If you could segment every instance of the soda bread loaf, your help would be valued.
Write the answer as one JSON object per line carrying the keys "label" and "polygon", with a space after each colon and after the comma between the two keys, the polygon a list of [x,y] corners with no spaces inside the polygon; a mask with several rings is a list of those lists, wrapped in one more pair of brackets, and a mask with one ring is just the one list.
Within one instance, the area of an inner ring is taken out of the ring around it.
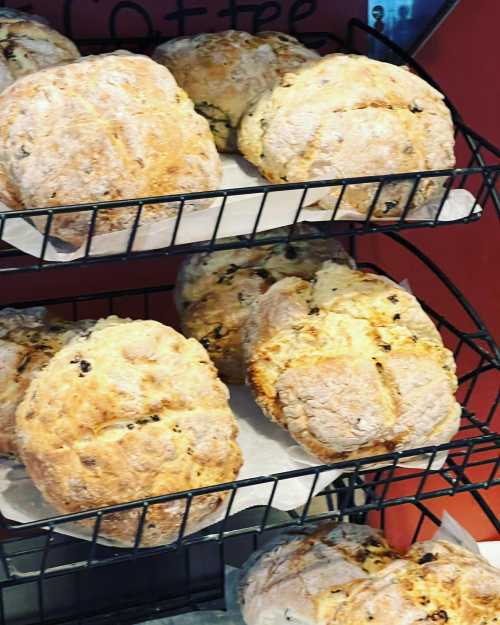
{"label": "soda bread loaf", "polygon": [[[32,383],[17,412],[17,424],[20,455],[33,481],[47,501],[63,514],[137,500],[232,481],[237,477],[242,461],[238,444],[236,422],[228,404],[228,390],[217,378],[215,369],[203,347],[193,339],[186,339],[172,329],[154,321],[135,321],[93,332],[89,338],[76,339],[59,351]],[[145,520],[140,547],[147,547],[169,543],[177,538],[186,506],[186,500],[178,500],[149,506]],[[103,516],[99,535],[120,541],[124,545],[133,545],[142,511],[141,507]],[[192,531],[222,505],[227,493],[221,492],[193,498],[185,531]]]}
{"label": "soda bread loaf", "polygon": [[84,320],[77,322],[72,322],[51,318],[43,307],[22,310],[6,309],[0,310],[0,453],[17,454],[15,422],[15,412],[31,382],[39,371],[46,366],[55,353],[75,337],[90,334],[93,330],[128,321],[113,316],[100,321]]}
{"label": "soda bread loaf", "polygon": [[500,613],[500,571],[485,561],[482,557],[454,544],[441,541],[430,541],[416,544],[403,559],[395,561],[366,579],[359,579],[343,585],[335,583],[316,598],[317,614],[317,623],[323,625],[386,625],[391,622],[400,625],[497,625]]}
{"label": "soda bread loaf", "polygon": [[[450,168],[455,164],[453,126],[451,116],[441,94],[419,77],[403,68],[355,55],[332,54],[283,76],[274,89],[264,93],[243,117],[239,131],[239,149],[246,158],[256,166],[265,178],[274,183],[297,182],[318,179],[343,178]],[[373,215],[377,217],[400,216],[413,189],[413,181],[387,184],[382,188]],[[366,183],[347,187],[342,197],[341,207],[359,214],[360,218],[366,215],[379,183]],[[409,207],[419,206],[442,194],[444,178],[422,178]],[[336,204],[342,189],[338,185],[319,204],[325,208],[333,208]]]}
{"label": "soda bread loaf", "polygon": [[43,23],[27,14],[10,9],[0,9],[0,92],[13,83],[16,79],[44,68],[71,62],[81,57],[78,50],[74,44],[69,39]]}
{"label": "soda bread loaf", "polygon": [[222,32],[177,38],[160,45],[152,57],[171,71],[179,84],[193,100],[197,111],[204,115],[209,121],[218,149],[225,152],[236,152],[236,130],[242,116],[254,99],[273,86],[284,73],[295,69],[305,62],[319,59],[318,54],[306,48],[294,37],[280,33],[268,32],[252,35],[243,31],[230,30]]}
{"label": "soda bread loaf", "polygon": [[[307,279],[311,278],[324,261],[330,259],[346,263],[352,262],[340,244],[331,239],[325,240],[318,239],[307,241],[294,241],[288,244],[282,243],[193,255],[186,260],[182,267],[177,280],[176,301],[182,324],[183,333],[202,342],[208,351],[222,378],[229,383],[244,383],[245,371],[241,334],[241,330],[247,319],[252,302],[278,280],[287,276],[297,276]],[[301,223],[296,227],[295,235],[319,232],[311,226]],[[281,228],[267,232],[270,237],[287,235],[288,229]]]}
{"label": "soda bread loaf", "polygon": [[384,277],[353,270],[347,266],[326,262],[311,281],[290,277],[278,282],[256,300],[248,317],[243,336],[247,365],[247,377],[258,403],[266,415],[286,429],[296,441],[323,463],[448,442],[458,430],[461,410],[454,396],[457,386],[453,356],[444,346],[439,333],[414,296]]}
{"label": "soda bread loaf", "polygon": [[266,545],[263,551],[256,552],[243,568],[240,590],[240,603],[244,620],[249,625],[317,625],[315,597],[334,584],[345,584],[355,579],[363,579],[399,557],[389,546],[379,531],[363,525],[325,523],[317,527],[311,526],[290,531]]}
{"label": "soda bread loaf", "polygon": [[[0,96],[0,200],[13,209],[49,207],[211,190],[220,186],[221,164],[206,120],[195,112],[192,103],[167,69],[144,56],[125,53],[114,54],[86,57],[75,63],[44,70],[20,79]],[[54,217],[50,233],[74,245],[80,245],[86,240],[92,212],[64,213]],[[94,231],[98,234],[131,227],[137,214],[137,206],[99,211]],[[145,205],[141,217],[141,224],[177,215],[178,206],[177,202]],[[186,202],[186,210],[204,207],[210,200]],[[40,228],[44,228],[46,217],[34,218]]]}

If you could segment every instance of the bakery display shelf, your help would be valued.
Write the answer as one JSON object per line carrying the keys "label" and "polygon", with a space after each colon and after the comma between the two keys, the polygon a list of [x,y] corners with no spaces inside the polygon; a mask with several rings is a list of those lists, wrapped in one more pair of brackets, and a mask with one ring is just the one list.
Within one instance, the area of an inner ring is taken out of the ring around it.
{"label": "bakery display shelf", "polygon": [[[362,522],[384,517],[406,507],[417,510],[420,517],[414,532],[416,537],[425,521],[440,523],[432,508],[434,503],[448,498],[452,501],[466,497],[494,533],[500,531],[498,516],[491,502],[493,489],[500,484],[500,435],[495,431],[494,418],[500,402],[496,378],[500,364],[499,353],[491,336],[473,308],[443,272],[412,244],[396,233],[386,233],[387,243],[399,245],[402,255],[411,255],[420,272],[427,271],[455,301],[455,314],[445,317],[424,302],[423,306],[439,328],[448,347],[453,350],[457,363],[459,382],[458,398],[463,407],[460,432],[450,443],[400,452],[390,451],[380,456],[340,462],[333,465],[306,466],[302,469],[102,508],[23,523],[3,519],[3,537],[0,543],[2,613],[0,623],[71,623],[132,622],[185,609],[213,607],[213,601],[223,597],[223,564],[244,560],[261,539],[283,528],[318,520],[342,518]],[[173,284],[155,287],[83,294],[74,297],[17,302],[16,307],[43,305],[60,317],[76,319],[109,313],[162,320],[172,305]],[[185,508],[175,543],[148,549],[140,548],[141,533],[152,506],[165,501],[180,501]],[[109,547],[99,543],[102,520],[110,513],[136,508],[138,521],[134,547],[127,549]],[[229,492],[228,506],[222,521],[193,534],[185,532],[190,509],[196,498],[211,492]],[[310,476],[310,489],[305,505],[298,510],[281,512],[272,507],[277,490],[303,476]],[[251,508],[232,515],[231,508],[239,492],[256,485],[268,493],[267,505]],[[69,524],[84,518],[92,524],[88,541],[63,534]],[[343,470],[342,475],[317,495],[313,497],[316,481],[333,466]],[[358,266],[367,271],[390,275],[375,263],[358,258]],[[400,462],[422,461],[425,457],[423,468],[401,467]],[[442,466],[436,463],[443,454],[448,456]],[[18,597],[31,597],[24,604]]]}
{"label": "bakery display shelf", "polygon": [[[260,227],[276,209],[276,202],[285,191],[295,191],[292,222],[290,231],[266,242],[292,241],[301,238],[313,238],[314,235],[299,235],[294,227],[299,221],[307,219],[308,192],[325,187],[341,187],[335,207],[325,211],[325,217],[338,234],[360,234],[432,227],[459,223],[465,224],[479,220],[490,202],[500,211],[497,187],[500,168],[500,150],[465,124],[453,103],[446,97],[446,102],[452,112],[455,127],[457,168],[299,183],[269,184],[249,187],[78,205],[13,211],[0,211],[0,242],[3,238],[9,246],[0,249],[0,273],[31,271],[61,267],[76,267],[111,261],[137,259],[260,245],[265,242],[259,234]],[[172,232],[162,240],[161,247],[153,249],[138,241],[145,206],[160,204],[170,202],[177,210]],[[396,55],[400,63],[405,63],[435,87],[440,88],[411,56],[387,38],[359,20],[354,19],[349,22],[347,44],[333,36],[339,48],[355,51],[356,33],[376,38]],[[117,218],[121,210],[129,214],[132,208],[131,226],[110,252],[103,251],[98,242],[98,218],[112,212]],[[78,252],[62,263],[60,258],[56,261],[49,252],[67,254],[77,250],[53,236],[55,220],[83,215],[87,224]],[[239,207],[231,201],[252,195],[253,223],[245,235],[234,239],[221,238],[222,226],[229,212]],[[188,218],[190,214],[186,208],[192,200],[211,200],[215,207],[215,218],[211,220],[203,240],[190,243]],[[355,221],[336,219],[342,214],[344,193],[368,183],[375,185],[371,203],[365,214]],[[444,186],[440,201],[418,218],[412,215],[411,204],[422,183],[429,178],[437,179]],[[387,219],[374,219],[375,211],[381,209],[379,199],[385,188],[396,183],[406,183],[409,191],[399,216],[390,216],[393,206],[387,206]],[[135,50],[151,50],[156,41],[108,39],[79,42],[85,51],[102,51],[124,47]],[[28,250],[29,254],[17,250],[12,236],[7,236],[9,232],[34,229],[32,218],[36,218],[39,235],[36,242],[27,244],[25,233],[21,247]],[[469,191],[468,201],[449,206],[454,191],[460,189]],[[329,236],[326,228],[317,236]]]}

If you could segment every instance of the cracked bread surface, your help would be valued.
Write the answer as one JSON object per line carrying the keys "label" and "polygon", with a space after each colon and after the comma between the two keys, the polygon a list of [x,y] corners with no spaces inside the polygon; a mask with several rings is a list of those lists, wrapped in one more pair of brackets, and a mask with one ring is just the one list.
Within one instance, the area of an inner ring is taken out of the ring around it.
{"label": "cracked bread surface", "polygon": [[[193,339],[186,339],[172,329],[154,321],[133,321],[128,324],[96,331],[87,339],[78,339],[59,351],[34,381],[17,412],[17,425],[20,454],[32,479],[43,495],[59,512],[68,513],[158,496],[231,481],[236,478],[242,462],[238,444],[236,421],[229,407],[227,389],[217,378],[216,371],[203,347]],[[148,506],[140,547],[146,547],[167,543],[177,539],[186,507],[186,499]],[[128,545],[133,544],[142,511],[140,507],[101,516],[100,535]],[[213,512],[220,508],[228,493],[220,492],[193,498],[185,531],[193,531]]]}
{"label": "cracked bread surface", "polygon": [[[333,54],[284,76],[274,89],[265,93],[243,117],[238,134],[239,149],[245,157],[257,167],[263,176],[273,183],[299,182],[317,179],[335,179],[451,168],[455,165],[453,125],[451,115],[443,100],[443,96],[418,76],[403,68],[357,55]],[[417,188],[413,190],[414,181],[390,182],[383,186],[373,211],[375,217],[401,216],[407,203],[413,208],[444,195],[444,178],[429,177],[421,179]],[[341,207],[365,217],[377,192],[378,182],[347,186],[341,197]],[[332,210],[336,205],[343,187],[334,187],[319,203],[321,207]]]}
{"label": "cracked bread surface", "polygon": [[0,92],[9,86],[20,77],[30,74],[44,68],[72,62],[80,57],[78,49],[68,38],[36,19],[31,18],[28,14],[12,10],[2,9],[0,13]]}
{"label": "cracked bread surface", "polygon": [[294,70],[305,62],[318,60],[319,55],[301,44],[296,38],[280,33],[268,31],[253,35],[244,31],[229,30],[216,33],[208,33],[173,39],[159,46],[153,56],[156,61],[166,66],[174,75],[178,83],[188,94],[195,103],[196,110],[208,119],[218,150],[225,152],[237,152],[236,131],[242,116],[255,98],[275,84],[284,73]]}
{"label": "cracked bread surface", "polygon": [[57,351],[76,337],[88,334],[97,329],[120,323],[125,323],[129,320],[113,316],[98,321],[94,320],[67,321],[51,317],[44,307],[25,309],[0,309],[0,453],[17,455],[15,419],[16,410],[23,398],[31,382],[48,363]]}
{"label": "cracked bread surface", "polygon": [[[119,51],[111,54],[85,57],[73,63],[43,70],[20,79],[0,96],[0,201],[13,209],[43,208],[212,190],[218,188],[221,178],[221,162],[206,120],[196,113],[192,103],[167,69],[144,56]],[[86,241],[92,219],[92,210],[54,214],[49,234],[77,247]],[[132,227],[139,215],[138,205],[101,209],[95,222],[94,235]],[[177,216],[180,202],[165,202],[156,204],[143,204],[139,224]],[[212,200],[194,200],[185,202],[185,211],[206,207]],[[47,217],[33,217],[36,226],[43,231]]]}
{"label": "cracked bread surface", "polygon": [[400,625],[495,625],[499,622],[500,608],[500,572],[480,556],[462,547],[443,541],[429,541],[415,544],[403,558],[395,561],[366,579],[353,581],[344,585],[333,585],[316,598],[317,622],[323,625],[386,625],[391,622]]}
{"label": "cracked bread surface", "polygon": [[256,300],[244,329],[244,346],[247,362],[247,376],[257,402],[268,417],[285,428],[298,443],[324,463],[380,454],[390,451],[448,442],[458,431],[461,409],[454,396],[457,386],[453,356],[443,345],[440,335],[414,296],[386,278],[353,270],[327,261],[311,281],[285,277]]}
{"label": "cracked bread surface", "polygon": [[355,579],[365,578],[400,556],[390,548],[381,532],[365,525],[329,522],[316,526],[308,526],[288,531],[266,545],[245,564],[242,573],[240,589],[240,602],[244,619],[248,625],[316,625],[316,597],[334,583],[345,584]]}
{"label": "cracked bread surface", "polygon": [[[337,262],[352,265],[353,261],[337,240],[296,240],[289,243],[282,243],[193,255],[184,262],[177,279],[176,304],[181,320],[183,333],[202,342],[208,351],[222,378],[229,383],[242,384],[245,380],[245,371],[241,331],[246,322],[253,301],[277,281],[287,276],[299,276],[305,279],[310,279],[325,260],[333,259]],[[295,235],[317,234],[318,230],[307,224],[298,224],[295,228]],[[270,230],[265,236],[285,236],[290,230],[286,228]]]}

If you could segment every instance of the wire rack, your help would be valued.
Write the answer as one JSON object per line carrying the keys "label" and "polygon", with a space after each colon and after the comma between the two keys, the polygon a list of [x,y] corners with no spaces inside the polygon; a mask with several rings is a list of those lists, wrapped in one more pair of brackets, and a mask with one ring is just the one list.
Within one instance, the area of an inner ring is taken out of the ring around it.
{"label": "wire rack", "polygon": [[[500,400],[495,380],[500,363],[499,353],[486,328],[470,305],[442,271],[406,239],[396,233],[386,233],[387,242],[400,246],[402,254],[410,254],[421,271],[425,270],[456,302],[454,314],[446,318],[423,302],[424,308],[433,319],[456,358],[460,385],[457,397],[463,407],[461,428],[456,438],[448,444],[389,453],[380,456],[313,467],[88,511],[20,524],[3,519],[4,538],[0,542],[0,560],[2,567],[0,623],[79,622],[87,623],[130,622],[160,614],[212,606],[214,601],[222,599],[224,563],[244,559],[260,540],[285,527],[331,518],[363,522],[368,518],[383,524],[386,515],[405,506],[413,507],[420,515],[414,531],[417,538],[423,524],[440,522],[428,504],[444,497],[467,497],[489,524],[493,532],[500,532],[500,523],[487,495],[500,481],[500,436],[494,431],[493,422]],[[172,307],[172,284],[155,287],[78,295],[70,298],[17,302],[15,306],[45,305],[56,315],[74,319],[111,313],[164,320],[165,312]],[[141,537],[150,509],[165,501],[182,501],[184,506],[184,516],[175,542],[158,548],[141,549]],[[101,524],[106,515],[129,509],[137,510],[137,527],[133,549],[116,549],[99,544]],[[196,498],[210,492],[227,492],[229,501],[224,520],[195,534],[186,534],[189,511]],[[284,513],[273,509],[273,500],[279,488],[286,488],[293,480],[310,475],[310,492],[302,509]],[[255,485],[268,490],[268,504],[232,515],[231,508],[238,493]],[[87,541],[64,535],[73,523],[84,519],[93,521],[91,535]],[[316,480],[333,467],[343,469],[343,475],[314,497]],[[380,266],[358,259],[359,266],[367,271],[388,275]],[[404,460],[408,462],[423,458],[426,464],[424,469],[397,466]],[[434,463],[443,452],[448,453],[445,463],[438,468]]]}
{"label": "wire rack", "polygon": [[[412,510],[416,513],[413,539],[418,539],[426,527],[440,525],[431,504],[444,499],[463,500],[466,508],[476,509],[494,533],[500,531],[500,525],[488,495],[500,482],[500,438],[493,424],[500,400],[497,381],[500,355],[493,339],[471,305],[436,265],[397,232],[407,229],[470,222],[480,219],[488,202],[500,209],[496,187],[500,168],[500,151],[464,124],[452,103],[447,100],[455,121],[458,169],[296,184],[288,184],[87,205],[0,213],[0,241],[8,225],[18,220],[29,223],[34,216],[42,219],[40,252],[36,259],[8,246],[0,249],[0,274],[92,265],[99,263],[250,246],[308,238],[348,235],[354,255],[357,234],[378,232],[414,259],[454,302],[454,314],[446,317],[423,302],[457,361],[460,384],[457,396],[463,408],[460,432],[451,443],[444,445],[387,453],[381,456],[314,467],[134,502],[21,524],[1,518],[0,537],[0,621],[2,625],[131,623],[162,615],[223,605],[225,563],[240,565],[263,540],[285,527],[330,518],[384,525],[392,511]],[[46,305],[55,315],[71,319],[119,314],[170,322],[173,284],[16,302],[18,308],[34,305]],[[136,251],[135,246],[144,205],[177,201],[178,209],[173,236],[158,250]],[[69,213],[86,214],[88,223],[82,257],[64,264],[51,262],[45,258],[49,245],[58,244],[51,232],[57,216]],[[182,501],[185,513],[175,543],[152,549],[141,549],[141,536],[150,509],[161,502]],[[133,224],[121,253],[95,257],[92,250],[99,215],[104,211],[132,211]],[[309,188],[341,186],[340,200],[329,218],[314,235],[301,235],[293,226],[301,220]],[[185,217],[185,207],[190,200],[209,197],[219,202],[217,218],[206,240],[185,245],[176,241]],[[264,239],[259,236],[259,223],[264,219],[270,196],[293,188],[301,193],[288,234]],[[255,221],[251,232],[232,241],[220,240],[219,232],[230,196],[257,194]],[[185,532],[192,502],[205,493],[228,491],[228,508],[222,522],[191,535]],[[133,549],[117,549],[100,544],[100,527],[106,515],[129,509],[136,509],[138,521]],[[365,220],[353,222],[336,221],[346,189],[364,183],[375,183],[376,189]],[[413,222],[410,211],[411,200],[426,177],[442,178],[445,192],[432,218]],[[375,221],[372,216],[386,184],[409,181],[411,190],[400,217],[387,221]],[[303,476],[310,476],[310,491],[305,505],[300,509],[281,513],[272,506],[278,489]],[[352,19],[343,48],[355,50],[358,36],[377,37],[421,76],[435,84],[411,58],[391,42],[359,21]],[[440,219],[448,196],[456,188],[467,188],[475,198],[468,214],[452,222]],[[269,493],[267,504],[232,515],[230,509],[238,493],[256,484]],[[90,540],[81,540],[61,533],[83,518],[93,522]],[[317,496],[312,496],[319,476],[335,466],[344,473]],[[358,259],[360,268],[387,275],[383,267]],[[409,461],[424,458],[425,469],[398,466],[402,460]],[[121,47],[124,41],[86,42],[93,46]],[[448,456],[442,467],[434,464],[443,452]]]}
{"label": "wire rack", "polygon": [[[299,239],[294,226],[305,217],[308,194],[319,187],[340,188],[334,209],[325,211],[325,219],[335,225],[336,234],[382,232],[448,225],[452,223],[466,224],[480,219],[489,200],[500,212],[500,202],[497,191],[498,176],[500,171],[500,151],[466,125],[450,100],[444,98],[452,113],[455,127],[457,168],[362,177],[228,189],[215,191],[172,195],[48,208],[33,208],[17,211],[0,211],[0,240],[12,241],[11,231],[21,224],[40,234],[31,251],[32,257],[21,253],[9,243],[0,253],[0,273],[38,270],[60,267],[61,263],[49,259],[48,249],[64,252],[74,252],[76,248],[54,235],[58,224],[71,218],[79,221],[79,257],[64,263],[65,267],[83,266],[97,263],[216,250],[264,244],[258,229],[271,212],[270,203],[286,191],[297,191],[290,233],[275,238],[280,241]],[[137,241],[140,230],[145,224],[144,208],[166,203],[177,211],[172,231],[158,249],[138,249]],[[255,213],[253,223],[243,240],[220,240],[220,230],[231,209],[230,199],[251,195]],[[350,20],[346,43],[336,38],[338,46],[348,51],[356,51],[356,38],[360,33],[376,38],[429,83],[439,89],[439,85],[404,51],[384,36],[357,19]],[[202,241],[183,244],[181,234],[189,231],[188,218],[190,204],[209,199],[215,207],[215,215]],[[112,216],[131,225],[123,234],[118,251],[97,254],[94,249],[101,219]],[[373,196],[364,216],[355,221],[338,220],[346,192],[368,184],[373,186]],[[427,217],[416,219],[412,214],[412,202],[421,187],[430,178],[444,187],[440,200]],[[475,198],[458,219],[445,215],[445,205],[454,189],[467,189]],[[133,49],[152,49],[151,41],[130,41],[109,39],[82,42],[82,46],[100,50],[126,46]],[[397,183],[407,185],[408,192],[402,206],[398,208],[398,216],[392,216],[393,202],[383,203],[383,190]],[[384,220],[375,218],[375,211],[386,213]]]}

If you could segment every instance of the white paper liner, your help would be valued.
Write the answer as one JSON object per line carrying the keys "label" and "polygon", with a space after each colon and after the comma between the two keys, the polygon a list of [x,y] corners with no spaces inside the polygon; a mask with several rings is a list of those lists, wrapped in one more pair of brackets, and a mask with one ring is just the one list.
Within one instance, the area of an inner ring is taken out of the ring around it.
{"label": "white paper liner", "polygon": [[[295,444],[289,434],[264,416],[254,401],[250,390],[243,386],[231,385],[231,408],[238,419],[240,432],[238,439],[245,461],[237,479],[241,480],[317,466],[321,463]],[[57,511],[45,501],[27,474],[24,466],[12,459],[4,458],[0,460],[0,512],[9,520],[24,523],[57,516]],[[306,504],[315,476],[310,475],[279,480],[271,506],[279,510],[286,511],[298,508]],[[272,482],[253,486],[239,487],[231,507],[231,514],[256,506],[268,505],[273,486]],[[55,526],[55,531],[79,538],[92,539],[92,529],[87,529],[76,524],[67,523]],[[340,469],[320,472],[314,490],[315,495],[343,473]],[[198,531],[223,519],[225,514],[225,508],[206,518],[193,531]],[[428,456],[421,456],[409,462],[400,462],[398,466],[426,469],[429,463]],[[99,537],[98,543],[114,547],[130,547],[112,539]],[[431,469],[439,469],[446,460],[447,452],[437,455]],[[364,466],[363,468],[377,468],[393,464],[390,462]]]}
{"label": "white paper liner", "polygon": [[[254,402],[249,389],[241,386],[231,386],[231,405],[239,423],[240,433],[238,439],[244,458],[244,464],[237,479],[244,479],[304,468],[302,463],[296,461],[288,452],[291,439],[285,431],[265,418]],[[42,497],[27,474],[23,466],[11,459],[3,458],[0,462],[0,510],[5,517],[11,520],[23,523],[53,517],[59,514]],[[273,498],[272,507],[281,510],[290,510],[304,505],[308,499],[314,476],[307,476],[280,481]],[[234,499],[231,509],[232,514],[254,506],[267,505],[272,489],[272,483],[240,488]],[[68,523],[55,528],[58,532],[79,538],[88,539],[92,538],[92,531],[75,524]],[[320,474],[315,487],[316,494],[338,477],[341,472],[330,470]],[[224,519],[224,509],[205,519],[196,531]],[[127,546],[116,541],[99,537],[98,543],[115,547]]]}
{"label": "white paper liner", "polygon": [[[216,236],[221,238],[252,233],[262,200],[262,193],[228,197],[221,221]],[[260,232],[292,224],[302,197],[303,189],[269,192],[257,229]],[[204,241],[212,237],[220,211],[221,198],[217,198],[211,207],[194,212],[185,212],[180,221],[175,243],[182,244]],[[6,219],[3,237],[5,242],[34,257],[41,258],[43,246],[43,235],[23,218]],[[222,189],[260,186],[270,184],[259,175],[255,167],[238,155],[222,155],[223,171]],[[176,218],[171,218],[139,226],[132,250],[135,252],[165,248],[172,244]],[[463,218],[469,215],[475,203],[475,197],[465,189],[455,189],[450,192],[439,217],[439,221],[449,221]],[[128,229],[93,237],[89,256],[121,254],[126,252],[130,233]],[[330,221],[334,210],[319,209],[313,206],[330,191],[328,187],[308,190],[298,221]],[[63,252],[49,242],[43,256],[45,261],[56,262],[66,262],[82,258],[85,254],[86,242],[77,251]],[[406,221],[434,220],[440,203],[435,202],[409,212]],[[360,220],[360,214],[340,207],[336,215],[336,220]],[[477,204],[473,212],[481,212],[481,207]],[[5,206],[0,204],[0,210],[10,210]],[[375,221],[392,221],[391,217]]]}

